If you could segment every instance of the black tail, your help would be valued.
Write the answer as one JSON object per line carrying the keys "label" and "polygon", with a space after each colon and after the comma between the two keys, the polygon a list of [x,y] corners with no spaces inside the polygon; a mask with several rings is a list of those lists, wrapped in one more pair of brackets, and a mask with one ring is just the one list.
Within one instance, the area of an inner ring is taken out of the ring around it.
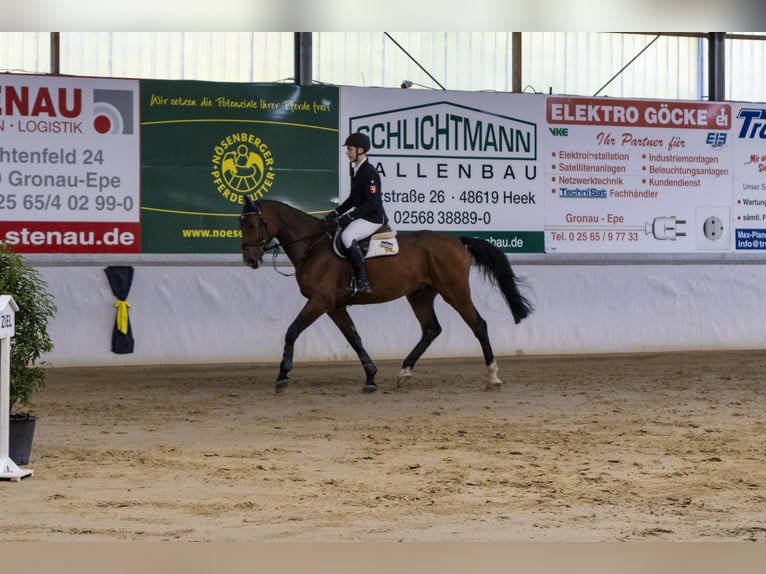
{"label": "black tail", "polygon": [[468,249],[475,264],[479,266],[485,277],[494,283],[502,292],[509,306],[516,324],[533,312],[533,306],[520,292],[517,285],[519,281],[514,273],[506,256],[499,248],[487,241],[480,239],[465,236],[461,236],[460,240]]}

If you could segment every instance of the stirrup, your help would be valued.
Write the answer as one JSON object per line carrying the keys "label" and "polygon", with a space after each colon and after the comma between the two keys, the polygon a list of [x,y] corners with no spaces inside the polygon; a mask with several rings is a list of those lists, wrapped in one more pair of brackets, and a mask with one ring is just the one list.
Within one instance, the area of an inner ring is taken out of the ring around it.
{"label": "stirrup", "polygon": [[360,287],[360,282],[355,278],[353,278],[352,282],[349,288],[349,290],[353,292],[353,294],[361,293],[368,294],[373,292],[372,285],[369,281],[365,282]]}

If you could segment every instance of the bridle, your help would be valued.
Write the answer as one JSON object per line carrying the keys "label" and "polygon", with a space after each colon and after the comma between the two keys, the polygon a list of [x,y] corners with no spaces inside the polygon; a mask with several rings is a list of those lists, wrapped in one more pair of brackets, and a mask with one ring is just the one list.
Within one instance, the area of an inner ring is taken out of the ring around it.
{"label": "bridle", "polygon": [[268,237],[268,230],[267,223],[263,216],[260,203],[257,201],[253,203],[254,211],[249,211],[243,212],[240,216],[240,227],[242,227],[247,217],[254,215],[258,216],[259,239],[252,242],[241,242],[241,248],[242,250],[253,247],[260,249],[262,253],[267,250],[266,247],[270,241],[264,238]]}
{"label": "bridle", "polygon": [[[274,267],[281,275],[290,276],[295,274],[286,274],[280,271],[276,266],[276,262],[279,251],[282,246],[278,242],[268,246],[271,240],[264,239],[268,236],[268,228],[267,223],[262,213],[261,206],[259,200],[252,203],[254,210],[250,211],[244,211],[240,216],[240,228],[248,216],[254,215],[258,216],[259,239],[251,242],[241,242],[241,251],[250,248],[255,248],[259,250],[259,260],[263,260],[263,254],[267,252],[273,251]],[[299,261],[295,265],[296,270],[300,264],[319,242],[326,236],[332,241],[332,235],[329,228],[322,232],[292,240],[284,245],[283,247],[311,239],[316,239],[306,250],[302,255]]]}

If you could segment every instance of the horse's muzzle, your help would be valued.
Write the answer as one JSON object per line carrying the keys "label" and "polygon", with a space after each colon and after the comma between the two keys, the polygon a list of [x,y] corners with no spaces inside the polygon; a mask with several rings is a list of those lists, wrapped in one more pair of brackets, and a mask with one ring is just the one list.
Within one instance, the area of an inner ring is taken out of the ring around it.
{"label": "horse's muzzle", "polygon": [[243,251],[243,260],[244,264],[254,269],[258,269],[262,261],[262,254],[255,254],[248,251]]}

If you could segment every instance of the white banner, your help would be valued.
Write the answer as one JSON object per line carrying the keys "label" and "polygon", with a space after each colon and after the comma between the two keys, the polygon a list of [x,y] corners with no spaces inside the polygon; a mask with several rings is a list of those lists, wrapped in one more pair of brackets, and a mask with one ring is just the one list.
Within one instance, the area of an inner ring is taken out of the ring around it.
{"label": "white banner", "polygon": [[732,243],[735,250],[745,252],[766,250],[766,104],[735,104],[733,108],[733,122],[730,142],[732,146],[734,174],[732,189],[732,225],[734,234]]}
{"label": "white banner", "polygon": [[[507,251],[542,251],[544,207],[541,191],[541,176],[539,127],[544,115],[544,97],[538,95],[456,92],[376,88],[341,88],[340,142],[351,132],[362,131],[371,138],[372,147],[368,155],[381,174],[383,199],[392,227],[405,231],[429,229],[486,237]],[[341,181],[341,200],[349,195],[349,163],[339,149]]]}
{"label": "white banner", "polygon": [[683,253],[709,251],[728,251],[732,250],[731,207],[732,152],[729,144],[732,113],[732,104],[674,101],[622,100],[607,98],[575,98],[550,96],[546,101],[545,178],[550,183],[545,213],[545,244],[547,252],[602,252]]}

